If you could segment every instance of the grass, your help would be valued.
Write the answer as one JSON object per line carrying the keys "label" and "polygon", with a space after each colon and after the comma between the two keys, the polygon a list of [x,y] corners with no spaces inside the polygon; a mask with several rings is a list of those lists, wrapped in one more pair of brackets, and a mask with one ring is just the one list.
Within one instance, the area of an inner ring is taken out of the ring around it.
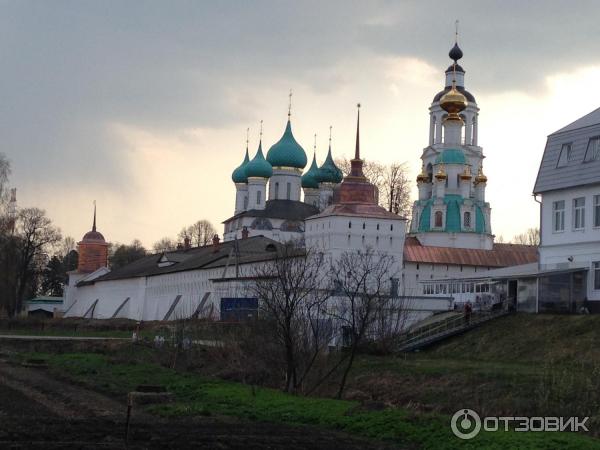
{"label": "grass", "polygon": [[[462,441],[452,435],[449,425],[449,416],[438,414],[416,413],[400,408],[388,408],[381,410],[367,410],[357,402],[324,398],[312,398],[289,395],[273,389],[251,387],[246,385],[214,379],[188,373],[180,373],[155,364],[143,362],[135,363],[118,360],[114,357],[100,354],[81,353],[77,354],[30,354],[25,356],[46,359],[52,370],[88,386],[114,394],[123,395],[140,384],[154,384],[166,386],[176,397],[176,403],[152,407],[152,411],[163,416],[203,415],[231,416],[243,419],[295,425],[312,425],[334,430],[343,431],[370,438],[391,441],[401,445],[414,446],[426,449],[486,448],[491,449],[506,449],[510,448],[531,449],[557,448],[568,449],[600,448],[600,442],[584,435],[569,433],[549,433],[483,432],[471,441]],[[424,362],[426,369],[435,372],[440,369],[430,362]]]}

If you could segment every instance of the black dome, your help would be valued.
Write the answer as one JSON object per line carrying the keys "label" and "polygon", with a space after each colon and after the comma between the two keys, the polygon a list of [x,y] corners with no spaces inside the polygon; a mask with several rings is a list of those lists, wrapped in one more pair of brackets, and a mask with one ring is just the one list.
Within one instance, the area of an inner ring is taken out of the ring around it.
{"label": "black dome", "polygon": [[455,61],[455,62],[463,57],[463,53],[461,49],[459,47],[457,43],[455,43],[455,44],[451,50],[450,49],[449,56],[450,58]]}
{"label": "black dome", "polygon": [[[475,97],[463,87],[461,86],[457,86],[456,89],[466,97],[469,102],[477,103],[476,102]],[[451,86],[447,86],[444,90],[436,94],[433,100],[433,102],[438,102],[444,94],[451,90]]]}
{"label": "black dome", "polygon": [[[464,74],[465,72],[465,70],[458,64],[456,64],[456,72],[460,72]],[[445,73],[452,73],[454,70],[454,64],[451,64],[447,69]]]}

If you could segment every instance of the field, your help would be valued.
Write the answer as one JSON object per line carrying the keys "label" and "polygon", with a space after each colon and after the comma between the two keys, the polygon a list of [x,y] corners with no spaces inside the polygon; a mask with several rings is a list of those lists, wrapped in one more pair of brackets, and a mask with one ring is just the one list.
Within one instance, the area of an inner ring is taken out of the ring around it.
{"label": "field", "polygon": [[[50,368],[35,370],[50,379],[74,382],[85,395],[100,395],[116,403],[123,412],[125,394],[141,384],[165,385],[175,396],[175,402],[152,406],[140,415],[140,429],[159,431],[161,423],[184,428],[192,421],[214,424],[215,431],[233,421],[236,429],[269,430],[274,439],[281,435],[296,436],[298,448],[317,448],[326,442],[351,448],[385,447],[408,448],[600,448],[600,441],[590,435],[567,433],[526,433],[508,432],[482,433],[471,441],[461,441],[451,434],[448,418],[459,408],[471,408],[483,415],[590,415],[591,434],[597,434],[598,415],[597,372],[595,361],[599,361],[594,342],[598,342],[600,326],[596,317],[526,316],[518,315],[504,318],[426,351],[404,357],[362,355],[353,372],[345,400],[333,400],[327,386],[313,398],[283,394],[275,389],[219,379],[214,365],[209,361],[199,361],[193,371],[174,370],[161,364],[152,349],[125,343],[106,349],[97,348],[92,352],[62,347],[57,351],[33,351],[31,345],[21,351],[8,350],[9,367],[32,358],[45,361]],[[210,442],[210,432],[198,437],[198,442]],[[224,448],[235,448],[236,442],[234,432],[230,444],[224,443]],[[157,430],[150,425],[154,420],[158,425]],[[122,413],[115,421],[122,424]],[[565,330],[571,338],[565,340]]]}

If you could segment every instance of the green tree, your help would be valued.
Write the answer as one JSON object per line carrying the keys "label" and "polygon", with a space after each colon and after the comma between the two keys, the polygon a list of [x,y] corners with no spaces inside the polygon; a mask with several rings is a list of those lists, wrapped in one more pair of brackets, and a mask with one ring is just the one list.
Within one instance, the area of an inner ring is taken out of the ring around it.
{"label": "green tree", "polygon": [[136,239],[129,245],[124,244],[116,245],[111,255],[109,255],[109,264],[112,270],[120,268],[133,262],[147,255],[147,252],[140,241]]}

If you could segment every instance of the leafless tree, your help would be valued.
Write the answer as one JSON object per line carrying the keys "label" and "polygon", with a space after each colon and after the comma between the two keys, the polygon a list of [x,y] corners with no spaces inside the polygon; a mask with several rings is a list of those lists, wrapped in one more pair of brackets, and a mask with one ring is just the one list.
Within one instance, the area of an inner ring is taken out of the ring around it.
{"label": "leafless tree", "polygon": [[193,246],[203,246],[211,243],[212,239],[217,232],[214,226],[207,220],[199,220],[199,221],[187,227],[185,227],[179,232],[178,238],[183,242],[187,237]]}
{"label": "leafless tree", "polygon": [[511,243],[518,244],[534,246],[538,246],[540,243],[540,233],[539,228],[529,228],[523,233],[514,236]]}
{"label": "leafless tree", "polygon": [[[363,168],[364,173],[368,180],[377,187],[379,194],[379,204],[392,213],[406,217],[410,216],[411,207],[410,194],[410,181],[408,177],[406,163],[392,163],[387,165],[374,161],[365,160]],[[339,158],[334,161],[346,176],[350,171],[350,161],[344,158]]]}
{"label": "leafless tree", "polygon": [[161,253],[176,250],[177,248],[177,242],[169,237],[164,237],[159,240],[153,244],[153,253]]}
{"label": "leafless tree", "polygon": [[347,358],[343,370],[337,396],[341,399],[346,383],[348,374],[353,364],[358,349],[370,335],[375,336],[385,314],[389,313],[392,306],[392,279],[397,277],[394,258],[390,255],[378,253],[371,249],[362,250],[343,253],[338,260],[334,261],[331,268],[331,276],[337,293],[335,305],[330,312],[344,331],[345,343],[348,348],[346,354]]}
{"label": "leafless tree", "polygon": [[305,249],[291,242],[278,247],[273,259],[255,267],[252,274],[253,282],[248,286],[249,295],[258,298],[260,315],[263,320],[270,321],[274,329],[274,333],[285,360],[285,392],[299,392],[327,340],[328,329],[323,319],[326,300],[329,296],[328,275],[323,254],[311,249]]}

